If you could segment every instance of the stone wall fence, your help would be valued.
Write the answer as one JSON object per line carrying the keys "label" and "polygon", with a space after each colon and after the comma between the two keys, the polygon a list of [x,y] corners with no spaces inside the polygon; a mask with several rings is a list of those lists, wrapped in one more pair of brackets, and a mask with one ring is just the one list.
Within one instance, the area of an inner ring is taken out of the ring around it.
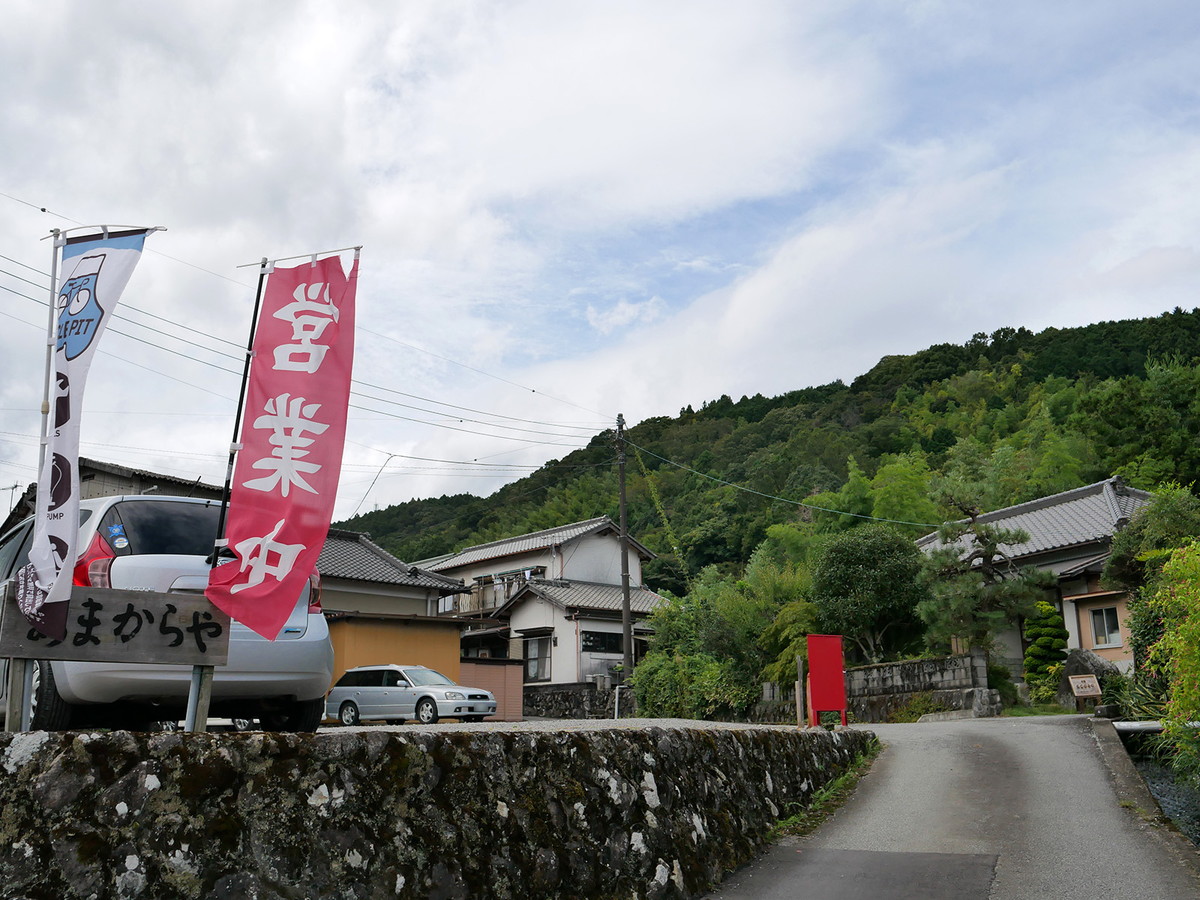
{"label": "stone wall fence", "polygon": [[694,898],[763,849],[777,820],[810,803],[814,792],[843,772],[874,738],[868,731],[719,726],[707,723],[643,720],[606,727],[469,726],[430,731],[407,727],[346,729],[313,734],[235,733],[230,734],[38,732],[0,735],[0,880],[5,898],[184,900],[372,900],[376,898],[459,900],[549,900],[553,898]]}
{"label": "stone wall fence", "polygon": [[605,719],[634,717],[637,713],[636,697],[630,685],[617,683],[611,676],[597,675],[587,682],[560,684],[527,684],[524,688],[524,716],[531,718],[574,719]]}
{"label": "stone wall fence", "polygon": [[[967,713],[973,716],[993,716],[999,714],[1001,707],[998,691],[988,688],[986,657],[980,653],[852,667],[845,671],[848,712],[857,723],[885,722],[893,712],[910,703],[918,696],[926,696],[943,709]],[[750,710],[747,718],[754,723],[796,723],[794,684],[783,685],[764,683],[761,697]]]}
{"label": "stone wall fence", "polygon": [[909,703],[918,695],[930,695],[934,702],[946,709],[967,712],[974,716],[994,716],[999,714],[1001,707],[998,691],[988,688],[986,656],[977,650],[969,654],[938,658],[910,660],[851,668],[846,671],[847,701],[851,712],[857,722],[885,722],[893,711]]}

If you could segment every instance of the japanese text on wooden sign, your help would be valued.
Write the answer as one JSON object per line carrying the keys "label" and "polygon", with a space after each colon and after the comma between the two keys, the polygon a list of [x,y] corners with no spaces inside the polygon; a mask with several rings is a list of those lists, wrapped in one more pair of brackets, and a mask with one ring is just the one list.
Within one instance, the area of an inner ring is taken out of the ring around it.
{"label": "japanese text on wooden sign", "polygon": [[103,662],[224,666],[228,657],[230,619],[201,594],[89,588],[76,586],[72,592],[65,639],[58,641],[41,634],[20,614],[15,598],[5,595],[0,625],[0,657]]}

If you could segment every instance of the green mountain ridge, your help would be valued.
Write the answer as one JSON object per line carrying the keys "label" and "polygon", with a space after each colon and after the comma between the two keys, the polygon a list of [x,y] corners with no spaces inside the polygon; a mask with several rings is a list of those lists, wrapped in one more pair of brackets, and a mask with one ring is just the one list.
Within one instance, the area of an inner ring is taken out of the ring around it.
{"label": "green mountain ridge", "polygon": [[[647,583],[674,588],[706,565],[742,565],[774,523],[814,520],[825,530],[837,530],[874,517],[900,523],[916,536],[949,516],[929,498],[930,479],[949,475],[976,484],[985,508],[998,508],[1120,474],[1132,485],[1149,488],[1168,480],[1191,485],[1200,479],[1200,309],[1177,309],[1156,317],[1040,331],[1008,327],[959,345],[942,343],[909,355],[887,356],[848,385],[838,381],[772,397],[720,398],[672,417],[650,417],[627,430],[628,521],[631,533],[662,557],[645,570]],[[612,431],[599,434],[588,445],[485,497],[462,494],[415,500],[362,514],[337,526],[368,532],[376,542],[406,562],[418,561],[475,544],[619,511]]]}

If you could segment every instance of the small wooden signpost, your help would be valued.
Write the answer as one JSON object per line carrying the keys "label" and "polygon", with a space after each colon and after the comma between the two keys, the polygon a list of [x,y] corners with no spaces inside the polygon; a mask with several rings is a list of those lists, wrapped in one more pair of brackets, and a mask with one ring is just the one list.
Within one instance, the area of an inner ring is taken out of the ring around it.
{"label": "small wooden signpost", "polygon": [[[33,628],[19,610],[14,593],[6,583],[2,595],[2,614],[0,618],[0,656],[18,660],[59,660],[193,666],[192,688],[188,708],[190,724],[203,729],[207,715],[207,700],[200,675],[228,662],[230,617],[218,609],[202,594],[74,587],[71,598],[65,640],[59,641],[46,637]],[[11,732],[24,704],[24,683],[11,677],[5,727]]]}
{"label": "small wooden signpost", "polygon": [[1079,675],[1067,676],[1072,692],[1076,700],[1077,711],[1083,712],[1086,700],[1090,698],[1099,698],[1103,694],[1097,678],[1094,674]]}

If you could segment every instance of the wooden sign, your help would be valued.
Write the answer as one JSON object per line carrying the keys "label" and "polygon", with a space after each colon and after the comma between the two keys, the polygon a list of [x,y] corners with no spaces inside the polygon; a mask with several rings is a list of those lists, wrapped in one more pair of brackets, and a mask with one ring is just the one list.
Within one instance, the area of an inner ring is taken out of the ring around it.
{"label": "wooden sign", "polygon": [[1072,691],[1076,698],[1091,697],[1100,697],[1102,693],[1096,675],[1087,674],[1089,675],[1082,675],[1068,676]]}
{"label": "wooden sign", "polygon": [[219,666],[227,663],[230,626],[230,617],[216,608],[203,594],[89,588],[74,586],[69,605],[66,637],[62,642],[43,636],[28,623],[17,606],[14,591],[6,591],[0,623],[0,657],[140,664],[170,664]]}

